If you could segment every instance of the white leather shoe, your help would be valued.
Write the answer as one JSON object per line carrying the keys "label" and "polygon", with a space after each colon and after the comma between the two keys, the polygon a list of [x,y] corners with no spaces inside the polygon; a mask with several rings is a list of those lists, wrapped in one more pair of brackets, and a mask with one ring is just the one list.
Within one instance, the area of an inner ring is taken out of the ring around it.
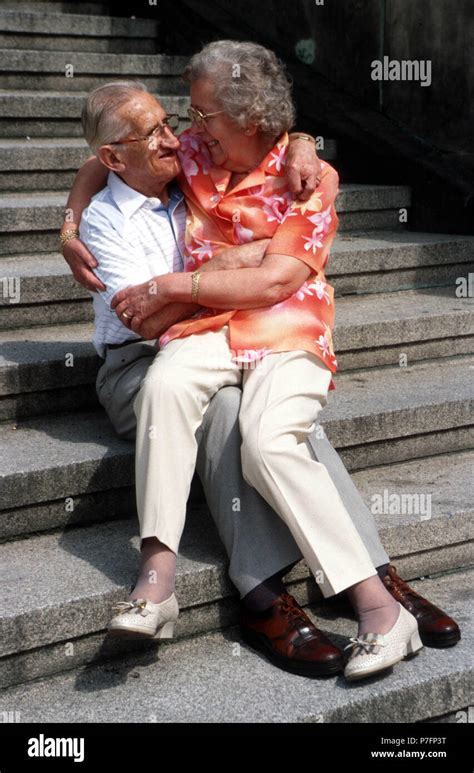
{"label": "white leather shoe", "polygon": [[423,647],[419,634],[417,620],[401,604],[397,621],[389,632],[385,635],[368,633],[360,637],[352,638],[351,643],[344,649],[352,648],[344,673],[347,680],[352,681],[370,676],[386,669],[405,658],[405,657],[418,651]]}
{"label": "white leather shoe", "polygon": [[158,604],[145,599],[134,599],[130,601],[119,602],[113,607],[120,612],[109,622],[108,629],[112,634],[131,634],[139,637],[159,639],[173,638],[174,624],[179,614],[179,608],[174,592],[169,598]]}

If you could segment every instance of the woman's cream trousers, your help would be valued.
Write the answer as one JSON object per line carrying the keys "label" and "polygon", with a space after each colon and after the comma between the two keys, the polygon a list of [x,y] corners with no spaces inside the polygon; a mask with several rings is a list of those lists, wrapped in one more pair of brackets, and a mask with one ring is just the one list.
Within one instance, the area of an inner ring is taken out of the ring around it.
{"label": "woman's cream trousers", "polygon": [[[134,403],[137,418],[136,469],[137,504],[141,539],[155,536],[177,554],[185,521],[186,506],[196,462],[197,446],[195,435],[213,395],[224,385],[242,385],[243,395],[240,412],[242,470],[244,479],[256,489],[286,523],[325,597],[333,595],[377,573],[367,551],[324,465],[312,459],[305,441],[313,429],[319,412],[326,402],[331,373],[317,357],[305,351],[294,351],[268,354],[257,362],[237,365],[231,359],[228,325],[217,331],[207,331],[171,341],[160,350],[148,370]],[[238,508],[239,503],[230,487],[228,495],[233,507]]]}

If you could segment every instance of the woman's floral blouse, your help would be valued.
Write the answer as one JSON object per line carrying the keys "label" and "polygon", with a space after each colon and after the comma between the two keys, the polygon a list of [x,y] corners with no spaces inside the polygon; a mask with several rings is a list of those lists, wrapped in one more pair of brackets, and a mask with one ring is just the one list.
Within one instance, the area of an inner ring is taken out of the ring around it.
{"label": "woman's floral blouse", "polygon": [[332,340],[334,316],[333,288],[326,282],[324,270],[338,222],[334,204],[338,189],[338,173],[328,164],[323,161],[321,185],[307,202],[295,201],[290,193],[285,175],[285,161],[288,149],[288,135],[284,134],[258,167],[232,189],[228,189],[231,173],[213,165],[207,148],[200,138],[187,131],[180,135],[182,171],[179,180],[188,205],[186,236],[185,270],[193,271],[225,248],[264,238],[272,238],[266,252],[289,255],[304,261],[312,270],[307,280],[294,295],[272,306],[254,309],[226,311],[204,308],[189,319],[173,325],[160,337],[159,344],[164,345],[170,340],[206,330],[216,330],[228,323],[233,360],[237,362],[250,362],[268,353],[292,350],[306,350],[318,356],[334,374],[337,367]]}

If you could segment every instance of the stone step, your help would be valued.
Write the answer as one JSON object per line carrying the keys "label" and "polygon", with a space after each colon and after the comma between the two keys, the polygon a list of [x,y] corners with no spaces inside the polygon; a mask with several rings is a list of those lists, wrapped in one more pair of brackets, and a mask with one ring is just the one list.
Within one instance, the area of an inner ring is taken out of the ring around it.
{"label": "stone step", "polygon": [[[330,396],[320,420],[331,441],[350,470],[358,469],[472,448],[474,444],[472,421],[474,358],[460,357],[416,363],[405,368],[388,368],[343,372],[337,376],[335,393]],[[29,508],[34,514],[34,530],[42,530],[36,509],[39,505],[49,525],[51,518],[64,518],[65,500],[133,485],[133,444],[117,438],[103,412],[78,411],[0,424],[0,455],[2,459],[1,477],[3,493],[1,506],[8,514],[3,527],[15,534],[17,516],[20,530],[27,511],[15,513],[20,508]]]}
{"label": "stone step", "polygon": [[[382,294],[363,297],[349,296],[338,301],[335,331],[335,343],[340,371],[358,368],[398,364],[406,357],[407,362],[474,353],[474,300],[453,298],[451,287],[435,290]],[[0,421],[67,410],[72,412],[95,404],[94,384],[100,361],[92,345],[93,325],[85,324],[42,326],[0,332]],[[38,314],[44,313],[46,307],[39,305]],[[28,284],[22,284],[23,292],[28,293]]]}
{"label": "stone step", "polygon": [[[105,632],[115,602],[124,598],[135,578],[138,560],[137,538],[128,524],[120,523],[76,530],[61,536],[49,535],[7,544],[0,548],[6,575],[11,584],[3,598],[0,624],[2,633],[0,683],[9,706],[21,711],[23,721],[33,721],[36,715],[28,714],[34,704],[33,695],[38,686],[31,681],[48,675],[50,686],[57,681],[52,676],[132,653],[134,669],[159,656],[161,667],[153,671],[165,675],[167,659],[190,649],[194,675],[214,662],[221,684],[226,684],[230,674],[223,666],[231,645],[234,653],[247,658],[245,674],[256,668],[264,670],[267,695],[269,681],[290,678],[302,685],[311,683],[313,694],[312,706],[321,711],[321,701],[314,701],[314,689],[330,683],[289,676],[271,666],[253,651],[236,647],[239,637],[236,628],[238,605],[236,594],[226,576],[226,560],[216,535],[210,531],[204,535],[205,545],[201,550],[191,528],[186,527],[178,560],[176,590],[180,611],[173,641],[160,645],[112,639]],[[467,686],[465,669],[472,669],[470,609],[472,571],[465,568],[452,574],[413,582],[413,587],[458,620],[463,636],[457,647],[442,651],[425,648],[417,658],[418,672],[412,672],[413,662],[408,661],[397,668],[396,685],[406,669],[407,683],[412,684],[417,674],[434,675],[439,682],[449,662],[452,677],[456,672],[456,690],[438,690],[439,694],[448,693],[450,701],[436,708],[430,716],[441,715],[450,709],[466,707],[470,702],[465,692],[459,695],[460,684]],[[312,604],[308,611],[316,624],[342,648],[355,630],[355,621],[342,600],[323,601],[316,585],[308,575],[305,563],[301,561],[287,577],[288,589],[302,605]],[[428,574],[422,559],[415,570],[405,570],[402,556],[396,567],[405,580]],[[173,695],[162,683],[150,691],[150,695]],[[56,704],[42,693],[43,713]],[[212,641],[220,641],[222,661],[210,645]],[[69,712],[68,717],[80,722],[91,718]],[[58,721],[55,716],[42,713],[42,721]],[[392,710],[384,689],[383,695],[386,712]],[[180,676],[190,683],[182,661]],[[171,722],[176,717],[168,710],[164,715]],[[145,721],[142,709],[149,703],[141,701],[141,721]],[[115,660],[109,667],[115,668],[125,662]],[[132,705],[127,704],[127,717],[131,720]],[[28,702],[18,702],[20,695],[28,695]],[[61,693],[61,705],[64,712],[65,689]],[[425,671],[424,658],[430,659],[429,670]],[[104,690],[92,690],[96,699]],[[182,693],[179,689],[181,711],[183,704]],[[294,689],[287,689],[284,694],[294,694]],[[12,686],[29,682],[22,688]],[[210,686],[207,672],[206,689]],[[238,674],[240,690],[242,674]],[[102,662],[105,674],[108,667]]]}
{"label": "stone step", "polygon": [[[76,171],[92,153],[83,139],[69,137],[64,139],[52,138],[23,140],[19,139],[0,139],[0,189],[4,191],[59,190],[69,190],[73,183]],[[186,116],[186,110],[189,99],[177,97],[176,100],[181,110],[180,130],[188,126],[189,122]],[[335,154],[335,142],[329,140],[322,155],[327,160],[331,160]]]}
{"label": "stone step", "polygon": [[181,74],[187,61],[187,57],[157,54],[153,56],[132,54],[99,53],[60,51],[41,51],[22,49],[2,49],[0,53],[0,89],[10,89],[57,90],[66,92],[77,91],[87,91],[114,79],[136,79],[145,83],[151,91],[157,89],[170,94],[184,94],[186,86],[181,79]]}
{"label": "stone step", "polygon": [[474,261],[474,237],[405,231],[374,231],[366,233],[339,233],[332,248],[326,274],[339,295],[377,293],[416,288],[446,286],[457,287],[456,280],[462,277],[467,277]]}
{"label": "stone step", "polygon": [[[52,251],[57,248],[57,233],[63,217],[67,195],[54,191],[6,193],[0,194],[0,255],[37,251],[42,252]],[[395,229],[399,226],[398,213],[400,207],[408,207],[410,203],[410,189],[403,186],[379,186],[350,184],[341,186],[341,192],[336,203],[340,221],[340,231],[385,228]]]}
{"label": "stone step", "polygon": [[[46,143],[64,136],[66,143],[72,138],[82,138],[83,134],[80,119],[82,107],[88,92],[72,92],[66,93],[51,91],[11,90],[0,90],[0,137],[28,139],[30,143],[32,138],[45,138]],[[190,98],[184,94],[180,96],[163,93],[156,94],[165,109],[171,113],[178,113],[181,118],[180,128],[186,128],[189,124],[186,113]],[[10,157],[5,153],[2,158],[3,164]],[[15,149],[11,149],[18,156],[22,155]],[[0,170],[10,169],[1,165]],[[108,80],[116,80],[115,75]],[[35,159],[39,158],[37,153]],[[56,157],[59,151],[52,158]]]}
{"label": "stone step", "polygon": [[[67,14],[106,15],[110,15],[110,3],[106,2],[72,2],[69,0],[2,0],[2,10],[22,11],[26,13],[34,12],[37,13],[46,13],[44,12]],[[114,13],[117,17],[124,14],[120,12],[120,5],[115,4]]]}
{"label": "stone step", "polygon": [[30,11],[20,8],[13,10],[2,7],[0,11],[0,48],[86,52],[153,54],[157,52],[157,37],[159,29],[159,23],[152,19],[143,19],[87,15],[79,13],[63,14],[60,10],[56,11],[35,10],[33,5]]}

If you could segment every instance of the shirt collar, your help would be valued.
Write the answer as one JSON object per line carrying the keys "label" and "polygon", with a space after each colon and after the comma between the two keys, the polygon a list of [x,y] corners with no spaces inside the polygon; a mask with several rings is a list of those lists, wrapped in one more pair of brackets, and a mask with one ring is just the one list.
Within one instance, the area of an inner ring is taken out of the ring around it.
{"label": "shirt collar", "polygon": [[[158,208],[162,205],[160,199],[156,197],[150,198],[132,188],[117,175],[111,171],[108,176],[108,185],[115,203],[122,213],[127,218],[131,218],[140,207],[149,202],[151,204],[150,208]],[[168,185],[168,191],[170,203],[175,205],[183,199],[183,195],[179,187],[174,180]]]}

